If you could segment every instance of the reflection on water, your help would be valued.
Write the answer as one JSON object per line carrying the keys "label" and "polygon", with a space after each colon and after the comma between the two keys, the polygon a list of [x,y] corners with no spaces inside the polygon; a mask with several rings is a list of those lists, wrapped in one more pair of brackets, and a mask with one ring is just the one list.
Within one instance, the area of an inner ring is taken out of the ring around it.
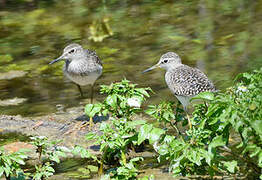
{"label": "reflection on water", "polygon": [[[70,0],[58,1],[49,0],[27,1],[20,1],[16,3],[9,1],[0,1],[0,72],[5,72],[13,70],[22,70],[28,72],[24,77],[6,80],[0,80],[0,99],[7,99],[16,97],[28,99],[23,105],[4,107],[0,107],[2,113],[9,114],[38,115],[56,111],[56,104],[62,104],[66,107],[78,106],[81,101],[77,88],[62,75],[62,62],[52,66],[48,66],[48,62],[57,57],[65,46],[72,42],[78,42],[86,48],[95,50],[104,63],[104,71],[102,76],[97,82],[95,98],[100,101],[103,97],[99,92],[99,84],[106,84],[126,78],[144,87],[150,86],[156,92],[149,101],[155,103],[162,99],[175,99],[164,84],[164,70],[156,70],[147,74],[140,74],[143,70],[157,62],[162,54],[168,51],[175,51],[181,56],[184,63],[202,69],[215,84],[218,88],[223,89],[231,84],[233,78],[237,73],[260,67],[262,63],[261,43],[262,37],[262,8],[262,0],[249,2],[244,0],[232,1],[199,0],[179,1],[152,1],[144,0],[130,1],[126,0],[102,1],[81,0],[77,1]],[[85,94],[88,98],[90,87],[84,87]]]}

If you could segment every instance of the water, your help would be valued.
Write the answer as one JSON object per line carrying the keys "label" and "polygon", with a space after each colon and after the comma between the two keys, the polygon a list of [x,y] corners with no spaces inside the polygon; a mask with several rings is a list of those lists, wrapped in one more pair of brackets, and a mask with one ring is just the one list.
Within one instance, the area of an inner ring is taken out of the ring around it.
{"label": "water", "polygon": [[[77,42],[85,47],[96,51],[104,63],[104,69],[102,77],[97,81],[95,99],[102,100],[104,96],[99,94],[99,85],[119,81],[125,77],[142,87],[151,87],[155,92],[147,103],[155,103],[165,99],[175,99],[168,89],[164,81],[164,70],[158,70],[142,75],[140,72],[156,63],[162,54],[168,51],[174,51],[178,53],[185,64],[198,67],[206,73],[219,89],[224,89],[232,84],[232,80],[237,73],[254,69],[262,66],[262,42],[262,26],[261,19],[262,15],[261,0],[248,2],[244,0],[219,2],[215,1],[196,0],[180,1],[122,1],[93,1],[89,0],[45,1],[20,1],[16,3],[1,0],[0,11],[0,73],[12,70],[22,70],[27,72],[27,76],[9,80],[0,80],[0,100],[17,97],[27,99],[27,101],[17,106],[1,106],[0,111],[4,114],[19,114],[27,116],[33,116],[46,114],[57,111],[56,104],[62,104],[65,108],[77,106],[83,101],[79,97],[78,88],[62,75],[62,62],[51,66],[47,64],[55,58],[61,55],[63,48],[71,42]],[[90,87],[84,87],[85,96],[90,97]]]}

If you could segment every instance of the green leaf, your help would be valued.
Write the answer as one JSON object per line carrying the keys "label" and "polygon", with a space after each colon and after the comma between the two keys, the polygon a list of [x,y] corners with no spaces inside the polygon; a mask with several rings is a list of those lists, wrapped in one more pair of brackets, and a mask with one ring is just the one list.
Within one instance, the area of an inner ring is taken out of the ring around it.
{"label": "green leaf", "polygon": [[0,167],[0,178],[2,176],[4,172],[4,168],[2,167]]}
{"label": "green leaf", "polygon": [[157,150],[157,152],[161,155],[163,155],[168,154],[169,150],[168,152],[168,146],[166,144],[162,144],[164,145],[159,146]]}
{"label": "green leaf", "polygon": [[50,160],[55,162],[58,163],[60,162],[59,156],[57,154],[53,154],[50,158]]}
{"label": "green leaf", "polygon": [[222,135],[218,136],[217,136],[214,138],[213,139],[209,145],[208,149],[209,151],[210,153],[211,151],[211,149],[219,146],[224,146],[226,143],[224,140]]}
{"label": "green leaf", "polygon": [[117,95],[115,94],[111,95],[109,95],[106,99],[106,103],[112,107],[116,108],[117,102]]}
{"label": "green leaf", "polygon": [[211,92],[202,92],[200,93],[196,96],[192,98],[191,99],[191,100],[195,99],[210,100],[214,100],[214,94]]}
{"label": "green leaf", "polygon": [[144,120],[135,120],[130,122],[129,121],[129,125],[132,127],[133,127],[144,124],[147,122]]}
{"label": "green leaf", "polygon": [[149,139],[149,143],[152,144],[160,139],[160,136],[165,133],[165,131],[159,128],[152,128],[154,129],[150,132]]}
{"label": "green leaf", "polygon": [[253,129],[256,131],[257,135],[262,135],[262,123],[261,119],[253,121],[250,122]]}
{"label": "green leaf", "polygon": [[94,117],[95,115],[96,114],[100,112],[101,108],[101,106],[94,106],[92,110],[89,115],[89,117]]}
{"label": "green leaf", "polygon": [[96,138],[96,134],[92,133],[94,132],[88,132],[90,133],[86,134],[85,138],[86,136],[86,140],[90,141],[88,140],[94,140]]}
{"label": "green leaf", "polygon": [[223,162],[223,163],[227,170],[231,173],[235,173],[235,171],[237,167],[237,161],[233,160],[234,161],[227,162]]}
{"label": "green leaf", "polygon": [[135,90],[139,92],[147,97],[151,97],[150,96],[147,91],[143,88],[136,88]]}
{"label": "green leaf", "polygon": [[23,159],[19,158],[16,157],[14,161],[18,163],[19,164],[24,165],[25,163]]}
{"label": "green leaf", "polygon": [[146,124],[142,126],[141,125],[140,130],[138,136],[138,145],[140,145],[143,141],[149,137],[149,134],[153,126],[154,125],[149,124],[151,125]]}
{"label": "green leaf", "polygon": [[90,113],[94,105],[92,104],[87,104],[85,107],[85,113],[89,116]]}

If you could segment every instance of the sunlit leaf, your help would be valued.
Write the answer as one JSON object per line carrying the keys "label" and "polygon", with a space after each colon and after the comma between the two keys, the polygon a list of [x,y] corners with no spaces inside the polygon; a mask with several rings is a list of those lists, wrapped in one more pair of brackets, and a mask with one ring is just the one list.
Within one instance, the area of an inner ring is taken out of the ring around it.
{"label": "sunlit leaf", "polygon": [[196,96],[192,98],[192,100],[195,99],[210,100],[214,100],[214,94],[211,92],[202,92],[200,93]]}
{"label": "sunlit leaf", "polygon": [[226,168],[230,173],[234,173],[236,171],[237,165],[237,161],[233,160],[235,161],[223,162],[223,163]]}

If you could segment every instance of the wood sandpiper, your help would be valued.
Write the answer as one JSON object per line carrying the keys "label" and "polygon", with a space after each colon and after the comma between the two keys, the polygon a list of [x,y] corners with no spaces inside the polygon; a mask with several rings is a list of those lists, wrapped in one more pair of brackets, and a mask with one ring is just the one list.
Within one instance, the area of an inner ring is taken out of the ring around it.
{"label": "wood sandpiper", "polygon": [[181,103],[187,115],[189,127],[192,128],[192,125],[188,114],[187,107],[190,103],[190,99],[195,96],[201,92],[209,91],[211,92],[215,92],[216,90],[214,85],[213,84],[207,77],[203,72],[196,68],[193,68],[186,65],[182,64],[180,57],[175,53],[173,52],[169,52],[162,55],[158,63],[150,68],[146,69],[143,73],[147,72],[159,67],[164,69],[166,70],[165,77],[166,84],[167,84],[169,88]]}
{"label": "wood sandpiper", "polygon": [[[83,93],[81,89],[81,86],[87,85],[91,85],[91,97],[90,99],[92,105],[93,101],[93,88],[96,80],[101,76],[103,67],[101,61],[98,57],[95,51],[94,51],[83,49],[81,45],[74,43],[65,47],[61,56],[54,60],[48,64],[52,64],[61,60],[65,60],[65,65],[64,63],[63,71],[66,77],[75,83],[80,91],[81,97],[83,97]],[[91,129],[93,122],[92,118],[90,118],[89,127]]]}

